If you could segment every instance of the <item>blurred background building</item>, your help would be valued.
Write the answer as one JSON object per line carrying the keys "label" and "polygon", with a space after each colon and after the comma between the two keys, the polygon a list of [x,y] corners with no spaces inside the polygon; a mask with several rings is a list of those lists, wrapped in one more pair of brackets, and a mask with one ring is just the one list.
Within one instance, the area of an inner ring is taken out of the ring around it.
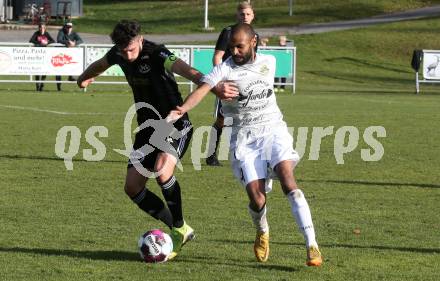
{"label": "blurred background building", "polygon": [[17,21],[25,20],[31,18],[36,14],[43,14],[48,17],[54,19],[67,19],[73,17],[80,17],[83,13],[83,0],[72,0],[68,1],[60,0],[0,0],[0,22]]}

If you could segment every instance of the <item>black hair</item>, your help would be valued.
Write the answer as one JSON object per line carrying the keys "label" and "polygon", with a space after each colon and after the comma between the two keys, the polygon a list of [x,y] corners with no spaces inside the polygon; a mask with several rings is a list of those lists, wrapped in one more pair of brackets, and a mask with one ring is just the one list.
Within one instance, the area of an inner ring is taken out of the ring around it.
{"label": "black hair", "polygon": [[135,21],[121,20],[121,21],[117,23],[114,29],[110,35],[112,42],[116,45],[121,48],[124,48],[129,45],[129,44],[133,39],[139,35],[141,28],[139,23]]}
{"label": "black hair", "polygon": [[250,24],[244,23],[237,23],[231,27],[231,37],[237,33],[242,32],[243,32],[251,39],[255,37],[256,36],[256,32],[255,31]]}

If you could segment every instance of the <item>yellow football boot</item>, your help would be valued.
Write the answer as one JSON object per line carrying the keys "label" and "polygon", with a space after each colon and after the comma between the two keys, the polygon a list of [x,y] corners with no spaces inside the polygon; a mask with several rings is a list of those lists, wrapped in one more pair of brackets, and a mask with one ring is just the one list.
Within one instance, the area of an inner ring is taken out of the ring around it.
{"label": "yellow football boot", "polygon": [[318,246],[311,246],[311,247],[307,249],[307,263],[305,263],[309,266],[320,266],[322,263],[322,256]]}
{"label": "yellow football boot", "polygon": [[269,254],[269,232],[257,232],[256,237],[254,244],[254,251],[257,261],[261,262],[265,262],[268,260]]}
{"label": "yellow football boot", "polygon": [[194,230],[188,225],[187,225],[185,221],[183,226],[179,228],[175,227],[172,228],[170,235],[172,239],[173,243],[173,252],[169,255],[167,259],[170,260],[174,258],[180,251],[183,245],[192,240],[195,238]]}

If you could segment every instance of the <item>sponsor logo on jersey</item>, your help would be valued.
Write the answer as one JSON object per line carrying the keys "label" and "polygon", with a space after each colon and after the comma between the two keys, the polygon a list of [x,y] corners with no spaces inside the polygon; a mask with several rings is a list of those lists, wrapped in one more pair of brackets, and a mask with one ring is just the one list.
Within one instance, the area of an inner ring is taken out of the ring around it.
{"label": "sponsor logo on jersey", "polygon": [[260,88],[269,88],[270,86],[270,85],[267,81],[261,80],[255,80],[251,82],[243,89],[244,94],[245,93],[247,93],[250,89],[259,87]]}
{"label": "sponsor logo on jersey", "polygon": [[262,65],[260,69],[260,73],[263,75],[267,75],[269,73],[269,69],[267,65]]}
{"label": "sponsor logo on jersey", "polygon": [[272,91],[271,86],[267,81],[261,80],[255,80],[248,84],[244,89],[240,91],[239,96],[237,101],[241,103],[241,107],[246,107],[249,103],[251,101],[263,100],[269,97],[273,94],[273,89]]}
{"label": "sponsor logo on jersey", "polygon": [[144,60],[149,59],[149,55],[147,54],[146,54],[142,56],[141,59],[142,60]]}
{"label": "sponsor logo on jersey", "polygon": [[272,89],[264,89],[259,93],[254,92],[255,91],[253,89],[249,91],[247,96],[240,94],[239,95],[238,101],[240,102],[244,100],[246,101],[242,104],[242,107],[246,107],[249,103],[251,101],[259,100],[264,99],[270,97],[273,93]]}
{"label": "sponsor logo on jersey", "polygon": [[158,54],[163,58],[165,58],[165,59],[169,57],[169,54],[165,52],[164,53],[163,51]]}
{"label": "sponsor logo on jersey", "polygon": [[139,72],[143,74],[145,74],[149,72],[150,72],[151,68],[148,64],[140,64],[138,70],[139,68]]}

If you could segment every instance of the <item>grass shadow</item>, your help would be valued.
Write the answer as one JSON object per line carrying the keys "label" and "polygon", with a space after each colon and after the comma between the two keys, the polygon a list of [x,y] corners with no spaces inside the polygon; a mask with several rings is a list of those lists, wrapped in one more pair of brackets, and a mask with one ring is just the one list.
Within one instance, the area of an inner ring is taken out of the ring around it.
{"label": "grass shadow", "polygon": [[93,260],[116,261],[132,261],[143,262],[140,258],[138,253],[133,252],[119,251],[102,251],[104,250],[96,251],[83,251],[79,250],[57,249],[31,248],[15,247],[7,248],[9,247],[0,247],[0,252],[13,253],[19,253],[40,255],[47,256],[65,256],[73,258],[89,259]]}
{"label": "grass shadow", "polygon": [[414,72],[408,70],[404,70],[400,68],[395,67],[391,65],[390,66],[386,66],[387,63],[377,63],[373,62],[363,59],[358,59],[350,57],[334,57],[336,58],[331,58],[323,60],[332,63],[345,63],[357,66],[364,67],[369,67],[371,68],[384,70],[398,73],[411,74]]}
{"label": "grass shadow", "polygon": [[[143,262],[140,258],[138,253],[122,251],[88,251],[61,249],[28,248],[18,247],[0,247],[0,252],[9,253],[19,253],[35,255],[50,256],[63,256],[73,258],[107,261],[120,261]],[[179,256],[171,262],[186,263],[191,263],[198,264],[202,263],[207,265],[236,267],[260,269],[284,271],[285,272],[293,272],[297,270],[293,267],[272,264],[262,264],[258,263],[256,264],[254,260],[245,261],[241,259],[232,260],[230,259],[226,260],[223,258],[217,258],[202,256],[204,257],[194,256]]]}
{"label": "grass shadow", "polygon": [[326,245],[322,245],[322,247],[331,248],[340,248],[361,249],[366,249],[383,250],[387,250],[405,252],[419,253],[430,254],[438,254],[440,253],[440,249],[434,248],[426,248],[404,247],[395,247],[376,245],[364,246],[360,245],[338,244],[328,244]]}
{"label": "grass shadow", "polygon": [[414,91],[408,90],[406,93],[399,89],[397,90],[388,89],[390,90],[374,89],[362,90],[358,89],[348,90],[329,90],[325,89],[327,90],[306,90],[303,92],[311,93],[324,94],[322,93],[341,94],[367,94],[384,96],[385,95],[394,96],[398,95],[407,96],[410,94],[414,94]]}
{"label": "grass shadow", "polygon": [[[28,160],[40,160],[59,161],[64,161],[64,159],[57,157],[40,156],[26,155],[28,156],[20,155],[0,155],[0,159],[2,158],[16,160],[23,160],[21,159]],[[125,163],[128,161],[122,160],[106,160],[94,161],[90,161],[83,159],[72,159],[73,162],[99,162],[118,163]]]}
{"label": "grass shadow", "polygon": [[379,186],[394,186],[392,187],[399,186],[415,187],[422,188],[440,188],[440,184],[426,183],[408,183],[386,182],[374,182],[355,180],[297,180],[300,182],[304,182],[325,183],[330,183],[343,184],[358,185]]}
{"label": "grass shadow", "polygon": [[[361,245],[339,244],[320,244],[320,248],[340,248],[361,249],[384,250],[396,251],[417,253],[432,254],[440,254],[440,248],[427,248],[405,247],[395,247],[379,245]],[[210,241],[219,243],[232,244],[251,244],[253,241],[236,240],[226,239],[215,239]],[[286,242],[270,241],[271,244],[279,245],[304,247],[304,243],[292,243]]]}
{"label": "grass shadow", "polygon": [[324,77],[334,79],[340,81],[344,81],[361,84],[367,84],[372,82],[377,83],[389,83],[401,85],[409,85],[415,83],[411,79],[407,78],[395,78],[387,76],[373,76],[378,74],[368,76],[361,73],[357,74],[353,72],[352,73],[348,73],[332,71],[328,71],[322,70],[324,71],[304,71],[304,73],[314,75],[320,77]]}
{"label": "grass shadow", "polygon": [[225,259],[224,257],[220,258],[207,257],[203,256],[204,257],[190,256],[180,256],[172,262],[179,262],[200,264],[201,263],[217,266],[225,266],[247,268],[252,268],[262,270],[274,270],[288,272],[294,272],[298,270],[293,267],[267,263],[258,263],[253,259],[246,260],[240,259]]}

